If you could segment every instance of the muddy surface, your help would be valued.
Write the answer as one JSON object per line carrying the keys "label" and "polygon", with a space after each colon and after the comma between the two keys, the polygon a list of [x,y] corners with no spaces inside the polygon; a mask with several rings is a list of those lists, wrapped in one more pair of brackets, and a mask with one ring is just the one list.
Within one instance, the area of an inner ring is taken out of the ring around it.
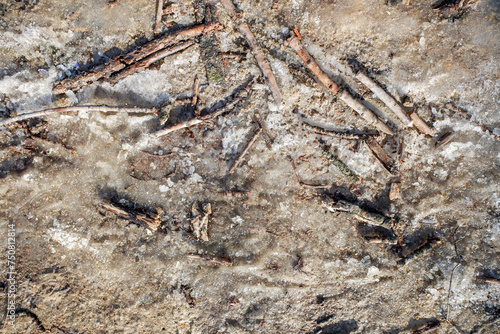
{"label": "muddy surface", "polygon": [[[221,22],[223,28],[197,39],[198,43],[112,85],[102,80],[59,96],[51,93],[55,82],[91,70],[154,39],[155,2],[142,0],[92,1],[4,1],[0,5],[0,113],[2,119],[32,111],[74,105],[102,105],[158,108],[159,115],[79,111],[46,116],[0,126],[0,237],[3,280],[0,284],[1,310],[6,315],[13,300],[15,321],[2,316],[3,332],[9,333],[497,333],[500,319],[500,193],[498,173],[500,167],[499,62],[499,1],[339,1],[269,0],[236,2],[240,17],[246,20],[271,66],[283,96],[283,105],[278,109],[247,41],[219,1],[174,1],[171,13],[164,15],[161,28],[168,34],[209,20]],[[333,80],[356,96],[396,133],[373,137],[394,162],[389,172],[373,157],[361,134],[373,134],[374,128],[323,87],[286,41],[296,26],[309,53]],[[404,126],[385,105],[355,78],[350,64],[358,64],[409,112],[415,111],[438,133],[434,138]],[[229,106],[223,116],[155,139],[149,133]],[[156,229],[135,219],[122,219],[101,204],[110,203],[130,213],[151,218],[159,224]],[[233,174],[228,172],[260,125],[265,128]],[[435,150],[441,136],[455,132],[450,142]],[[195,76],[200,83],[198,100],[192,103]],[[317,129],[349,132],[340,137]],[[15,259],[7,261],[11,244],[15,245]],[[325,150],[342,163],[324,157]]]}

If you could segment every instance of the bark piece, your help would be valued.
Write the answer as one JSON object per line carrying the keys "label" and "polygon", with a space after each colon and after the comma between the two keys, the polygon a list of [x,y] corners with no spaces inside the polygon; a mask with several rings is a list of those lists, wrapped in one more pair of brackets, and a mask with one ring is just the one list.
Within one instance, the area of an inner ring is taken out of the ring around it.
{"label": "bark piece", "polygon": [[459,132],[451,132],[447,133],[443,136],[436,142],[434,150],[436,151],[439,150],[454,139],[458,133]]}
{"label": "bark piece", "polygon": [[377,141],[373,138],[368,138],[364,140],[364,142],[368,149],[376,159],[376,160],[380,162],[383,167],[390,173],[392,173],[392,168],[394,164],[394,160],[386,153]]}
{"label": "bark piece", "polygon": [[392,201],[396,200],[401,198],[401,192],[400,183],[399,182],[395,182],[390,185],[389,199]]}

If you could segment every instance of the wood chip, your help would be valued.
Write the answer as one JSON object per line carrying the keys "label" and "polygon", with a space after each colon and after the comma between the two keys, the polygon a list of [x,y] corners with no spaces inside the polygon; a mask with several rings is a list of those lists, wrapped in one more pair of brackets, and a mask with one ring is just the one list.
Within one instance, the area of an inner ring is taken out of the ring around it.
{"label": "wood chip", "polygon": [[390,185],[389,199],[392,201],[396,200],[401,198],[401,192],[400,183],[399,182],[395,182]]}
{"label": "wood chip", "polygon": [[436,151],[441,149],[442,148],[452,140],[458,133],[459,132],[450,132],[448,133],[447,133],[443,136],[436,142],[434,150]]}
{"label": "wood chip", "polygon": [[392,168],[394,164],[394,160],[386,153],[380,145],[374,138],[370,137],[364,140],[364,142],[368,149],[376,159],[376,160],[380,162],[383,167],[390,173],[392,173]]}
{"label": "wood chip", "polygon": [[210,216],[212,213],[212,208],[210,203],[204,205],[202,212],[200,212],[199,205],[196,201],[192,207],[192,213],[194,217],[191,221],[191,228],[193,233],[198,240],[207,241],[209,240],[208,235],[208,225]]}

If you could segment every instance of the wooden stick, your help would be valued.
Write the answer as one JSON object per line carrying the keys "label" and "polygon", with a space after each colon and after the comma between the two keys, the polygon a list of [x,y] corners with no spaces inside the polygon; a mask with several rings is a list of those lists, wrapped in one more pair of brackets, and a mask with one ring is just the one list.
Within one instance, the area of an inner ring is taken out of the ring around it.
{"label": "wooden stick", "polygon": [[428,135],[433,136],[437,134],[436,130],[430,128],[423,119],[422,120],[416,112],[413,112],[409,115],[413,122],[413,125],[421,132]]}
{"label": "wooden stick", "polygon": [[163,14],[163,0],[157,0],[156,16],[154,29],[154,33],[157,34],[161,31],[161,22]]}
{"label": "wooden stick", "polygon": [[195,75],[193,86],[193,95],[191,103],[192,103],[195,107],[198,101],[199,89],[199,85],[200,81],[197,75]]}
{"label": "wooden stick", "polygon": [[265,58],[264,53],[258,45],[257,41],[250,29],[247,23],[236,13],[236,9],[234,5],[231,0],[221,0],[220,2],[238,26],[240,31],[245,37],[252,48],[254,55],[261,70],[264,76],[267,81],[276,104],[279,110],[281,108],[282,102],[282,96],[278,84],[269,64]]}
{"label": "wooden stick", "polygon": [[354,216],[361,221],[374,225],[380,226],[384,225],[388,225],[390,223],[390,219],[378,213],[370,212],[363,209],[358,205],[345,201],[340,200],[336,202],[328,204],[323,202],[324,207],[331,212],[345,212],[349,213]]}
{"label": "wooden stick", "polygon": [[119,81],[128,76],[143,69],[148,68],[152,64],[170,55],[174,54],[178,52],[186,49],[195,44],[195,41],[190,40],[171,47],[166,48],[156,52],[130,65],[119,71],[112,74],[107,81],[113,86],[119,82]]}
{"label": "wooden stick", "polygon": [[459,132],[451,132],[446,134],[436,142],[434,150],[436,151],[439,150],[451,141],[458,133]]}
{"label": "wooden stick", "polygon": [[210,255],[201,255],[193,253],[189,253],[188,256],[188,257],[193,258],[200,259],[217,264],[223,265],[226,266],[232,266],[232,262],[229,260],[222,258]]}
{"label": "wooden stick", "polygon": [[214,119],[221,115],[225,113],[229,110],[241,100],[241,93],[248,90],[250,86],[250,80],[254,77],[249,77],[245,83],[246,87],[242,89],[228,98],[231,102],[227,104],[223,107],[216,111],[210,113],[203,116],[194,118],[190,120],[183,122],[177,124],[163,129],[150,134],[153,137],[158,138],[165,135],[178,130],[196,125],[204,122],[208,120]]}
{"label": "wooden stick", "polygon": [[97,106],[75,106],[55,108],[48,109],[44,110],[25,113],[12,117],[5,119],[0,121],[0,126],[20,121],[37,117],[41,117],[52,114],[59,113],[69,112],[74,111],[94,111],[108,113],[114,113],[112,112],[121,113],[137,113],[156,114],[158,109],[154,108],[125,107],[117,106],[111,106],[99,105]]}
{"label": "wooden stick", "polygon": [[101,205],[103,209],[112,212],[122,218],[127,220],[132,221],[147,228],[153,232],[157,230],[161,222],[161,221],[157,215],[151,217],[150,215],[145,215],[137,213],[128,212],[112,204],[104,201]]}
{"label": "wooden stick", "polygon": [[411,127],[412,123],[410,119],[398,103],[387,93],[374,81],[360,70],[359,70],[355,77],[366,86],[383,102],[398,116],[405,126]]}
{"label": "wooden stick", "polygon": [[77,89],[90,84],[104,77],[110,77],[113,73],[124,69],[126,66],[138,61],[156,52],[181,41],[191,39],[206,33],[220,28],[222,24],[216,23],[208,23],[194,26],[177,32],[172,34],[167,34],[161,35],[133,51],[127,54],[111,58],[108,62],[95,68],[91,71],[78,74],[74,77],[65,79],[57,83],[52,90],[54,94],[60,94],[64,93],[68,90]]}
{"label": "wooden stick", "polygon": [[260,111],[257,111],[254,115],[254,117],[257,123],[262,130],[263,135],[266,145],[268,149],[271,149],[272,145],[272,140],[267,131],[267,127],[263,121]]}
{"label": "wooden stick", "polygon": [[230,167],[229,174],[230,174],[234,173],[238,166],[242,161],[245,156],[253,145],[262,131],[262,127],[261,129],[260,126],[254,134],[251,140],[249,141],[244,149],[240,155],[236,160],[231,168]]}
{"label": "wooden stick", "polygon": [[304,127],[308,127],[314,130],[314,133],[333,137],[348,140],[358,140],[366,138],[370,136],[374,137],[379,136],[379,132],[368,132],[366,131],[362,132],[356,129],[348,130],[325,129],[320,126],[315,125],[310,123],[304,118],[302,118],[302,124]]}
{"label": "wooden stick", "polygon": [[383,167],[390,173],[392,173],[392,168],[394,164],[394,162],[392,158],[386,153],[377,141],[373,138],[369,137],[364,140],[364,142],[366,145],[368,149],[376,159],[376,160],[380,162]]}
{"label": "wooden stick", "polygon": [[395,134],[388,126],[378,119],[376,115],[358,101],[346,90],[341,91],[340,87],[331,80],[325,72],[321,69],[301,43],[299,39],[296,35],[293,35],[291,39],[287,41],[295,50],[299,56],[323,84],[334,94],[340,93],[340,97],[346,104],[357,112],[370,124],[374,126],[381,131],[390,135]]}

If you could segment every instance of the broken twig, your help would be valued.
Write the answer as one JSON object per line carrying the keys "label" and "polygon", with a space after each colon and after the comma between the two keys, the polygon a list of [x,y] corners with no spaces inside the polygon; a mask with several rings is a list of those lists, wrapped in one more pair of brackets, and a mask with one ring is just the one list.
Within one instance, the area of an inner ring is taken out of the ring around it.
{"label": "broken twig", "polygon": [[359,70],[355,77],[371,90],[374,94],[392,110],[399,118],[405,126],[411,127],[413,125],[410,119],[398,103],[383,89],[374,81],[369,77],[362,72],[364,71]]}
{"label": "broken twig", "polygon": [[193,258],[200,259],[217,264],[223,265],[226,266],[232,266],[232,262],[229,260],[219,257],[208,255],[202,255],[193,253],[189,253],[188,256],[188,257]]}
{"label": "broken twig", "polygon": [[107,81],[112,86],[116,85],[119,81],[130,75],[143,69],[147,68],[152,64],[166,57],[186,49],[195,44],[195,41],[190,40],[161,50],[150,55],[126,67],[119,71],[112,74]]}
{"label": "broken twig", "polygon": [[368,138],[363,141],[370,152],[381,164],[388,172],[392,174],[392,169],[394,164],[394,160],[386,153],[377,141],[373,138]]}
{"label": "broken twig", "polygon": [[299,56],[317,77],[332,93],[336,95],[340,93],[340,98],[350,107],[358,113],[370,124],[374,126],[381,131],[390,135],[395,134],[387,125],[377,118],[377,116],[358,101],[346,90],[341,90],[339,86],[331,80],[325,72],[321,69],[301,43],[298,37],[294,33],[288,42],[295,50]]}
{"label": "broken twig", "polygon": [[48,109],[44,110],[25,113],[12,117],[4,119],[0,121],[0,126],[24,120],[38,117],[42,117],[48,115],[57,113],[61,113],[75,111],[94,111],[108,113],[137,113],[156,114],[158,109],[154,108],[125,107],[117,106],[110,106],[101,105],[97,106],[75,106],[55,108]]}
{"label": "broken twig", "polygon": [[145,227],[154,232],[159,228],[161,221],[159,217],[159,212],[162,212],[157,208],[158,214],[144,214],[128,211],[118,207],[108,202],[103,202],[101,205],[103,209],[111,212],[122,218],[136,223]]}
{"label": "broken twig", "polygon": [[161,22],[163,14],[163,0],[157,0],[156,14],[154,30],[154,33],[157,34],[161,31]]}
{"label": "broken twig", "polygon": [[244,149],[240,155],[236,160],[233,165],[230,169],[228,173],[230,174],[234,173],[237,168],[242,161],[245,156],[251,148],[263,130],[259,127],[255,132],[253,136]]}
{"label": "broken twig", "polygon": [[345,212],[349,213],[361,221],[368,223],[368,224],[380,226],[390,224],[390,219],[380,214],[366,211],[359,206],[355,204],[345,201],[339,200],[333,204],[323,204],[325,208],[331,212]]}
{"label": "broken twig", "polygon": [[259,111],[257,111],[254,115],[254,117],[257,123],[262,130],[264,140],[268,149],[271,149],[272,145],[272,140],[267,131],[266,125],[265,124]]}
{"label": "broken twig", "polygon": [[245,87],[230,96],[226,99],[228,103],[218,110],[199,117],[196,117],[190,120],[176,124],[167,128],[165,128],[150,134],[152,136],[158,138],[160,137],[181,129],[190,127],[216,118],[219,116],[224,114],[232,109],[242,98],[242,93],[247,92],[247,94],[251,84],[252,75],[250,76],[243,85],[245,85]]}
{"label": "broken twig", "polygon": [[267,81],[276,104],[279,110],[281,108],[282,100],[282,96],[275,77],[268,62],[267,61],[262,50],[259,46],[256,39],[250,29],[248,25],[242,17],[236,13],[236,9],[234,5],[231,0],[221,0],[221,4],[226,10],[238,26],[241,32],[245,37],[252,48],[253,52],[259,66],[263,73],[263,74]]}
{"label": "broken twig", "polygon": [[362,132],[355,129],[349,130],[326,129],[324,128],[310,123],[304,119],[302,119],[302,124],[306,127],[313,129],[316,134],[322,135],[348,140],[358,140],[366,138],[372,136],[379,136],[379,132]]}
{"label": "broken twig", "polygon": [[435,151],[439,150],[451,141],[458,133],[459,132],[451,132],[447,133],[438,140],[435,145],[434,149]]}
{"label": "broken twig", "polygon": [[421,132],[428,135],[432,136],[436,135],[436,130],[430,128],[427,124],[416,112],[411,112],[410,117],[412,120],[414,126]]}
{"label": "broken twig", "polygon": [[194,79],[193,88],[193,96],[191,102],[193,106],[197,106],[196,105],[198,101],[199,91],[199,85],[200,81],[197,75],[196,75]]}
{"label": "broken twig", "polygon": [[167,47],[175,44],[181,41],[191,39],[206,33],[217,29],[222,26],[218,23],[210,23],[197,25],[174,33],[161,35],[131,52],[127,54],[114,57],[104,64],[97,67],[91,71],[78,74],[71,78],[65,79],[54,85],[52,92],[55,94],[61,94],[69,90],[77,89],[90,84],[102,78],[108,78],[115,72],[117,72],[134,63],[150,55]]}

